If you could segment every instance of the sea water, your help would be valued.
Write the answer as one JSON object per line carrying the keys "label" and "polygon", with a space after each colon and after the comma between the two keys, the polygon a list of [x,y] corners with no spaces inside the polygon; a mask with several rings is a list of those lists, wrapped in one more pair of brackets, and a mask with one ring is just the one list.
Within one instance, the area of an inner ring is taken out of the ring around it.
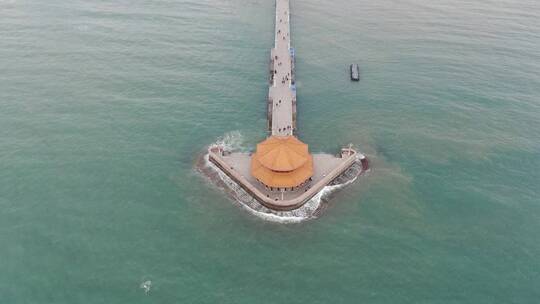
{"label": "sea water", "polygon": [[[292,43],[296,50],[299,136],[315,152],[336,153],[341,146],[352,143],[371,159],[372,172],[330,196],[325,213],[314,220],[291,224],[266,221],[238,207],[194,168],[207,146],[231,132],[240,135],[247,150],[265,137],[269,53],[273,43],[274,2],[270,0],[186,1],[111,0],[85,1],[0,0],[0,303],[521,303],[539,303],[540,286],[540,2],[527,0],[447,1],[406,0],[356,1],[291,1]],[[359,63],[362,81],[351,84],[347,70],[351,63]]]}

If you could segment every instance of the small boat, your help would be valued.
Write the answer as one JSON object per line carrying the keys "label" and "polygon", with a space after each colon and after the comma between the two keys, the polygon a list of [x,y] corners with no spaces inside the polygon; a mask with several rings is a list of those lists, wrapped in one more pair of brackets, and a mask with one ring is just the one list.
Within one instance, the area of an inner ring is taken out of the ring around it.
{"label": "small boat", "polygon": [[355,81],[359,81],[360,79],[360,75],[359,68],[358,64],[351,64],[350,69],[351,76],[351,80]]}

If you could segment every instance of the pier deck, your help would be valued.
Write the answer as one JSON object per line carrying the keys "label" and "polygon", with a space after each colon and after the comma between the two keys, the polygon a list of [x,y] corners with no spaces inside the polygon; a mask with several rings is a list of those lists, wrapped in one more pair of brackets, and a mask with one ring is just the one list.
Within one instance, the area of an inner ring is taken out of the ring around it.
{"label": "pier deck", "polygon": [[290,9],[289,0],[276,0],[275,37],[275,42],[274,47],[271,52],[271,85],[269,89],[269,126],[271,134],[280,136],[293,135],[296,125],[296,94],[294,86],[294,52],[291,48],[290,25]]}
{"label": "pier deck", "polygon": [[[282,191],[270,190],[252,177],[249,171],[249,161],[252,155],[244,153],[228,153],[222,150],[218,147],[210,148],[209,155],[209,160],[247,192],[263,205],[273,210],[293,210],[299,208],[341,175],[349,168],[356,163],[358,158],[357,152],[351,149],[343,151],[341,155],[337,157],[329,154],[318,154],[314,155],[314,161],[317,165],[312,180],[306,186],[295,189],[295,191]],[[362,155],[360,155],[361,160],[366,158]],[[367,169],[367,162],[366,167],[362,166],[363,170]]]}

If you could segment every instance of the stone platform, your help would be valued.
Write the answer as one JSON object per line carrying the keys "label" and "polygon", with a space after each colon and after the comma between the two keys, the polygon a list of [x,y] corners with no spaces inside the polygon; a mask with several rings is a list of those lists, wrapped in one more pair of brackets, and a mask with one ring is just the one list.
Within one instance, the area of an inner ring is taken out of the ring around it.
{"label": "stone platform", "polygon": [[225,151],[220,147],[212,147],[209,151],[209,160],[213,163],[255,199],[268,208],[274,210],[287,211],[299,208],[353,165],[357,162],[361,161],[363,170],[367,170],[368,166],[367,160],[364,155],[358,153],[354,150],[350,148],[343,149],[340,155],[336,156],[328,154],[313,154],[314,168],[314,174],[309,182],[293,191],[289,189],[271,190],[253,177],[250,172],[251,153],[246,153],[232,152]]}

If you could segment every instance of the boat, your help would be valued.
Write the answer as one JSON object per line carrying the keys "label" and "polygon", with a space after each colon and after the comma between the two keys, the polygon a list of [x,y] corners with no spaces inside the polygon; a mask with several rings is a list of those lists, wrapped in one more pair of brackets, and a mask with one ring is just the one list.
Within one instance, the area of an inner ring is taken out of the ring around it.
{"label": "boat", "polygon": [[350,68],[351,76],[351,80],[355,81],[359,81],[360,79],[360,75],[359,68],[358,64],[351,64]]}

